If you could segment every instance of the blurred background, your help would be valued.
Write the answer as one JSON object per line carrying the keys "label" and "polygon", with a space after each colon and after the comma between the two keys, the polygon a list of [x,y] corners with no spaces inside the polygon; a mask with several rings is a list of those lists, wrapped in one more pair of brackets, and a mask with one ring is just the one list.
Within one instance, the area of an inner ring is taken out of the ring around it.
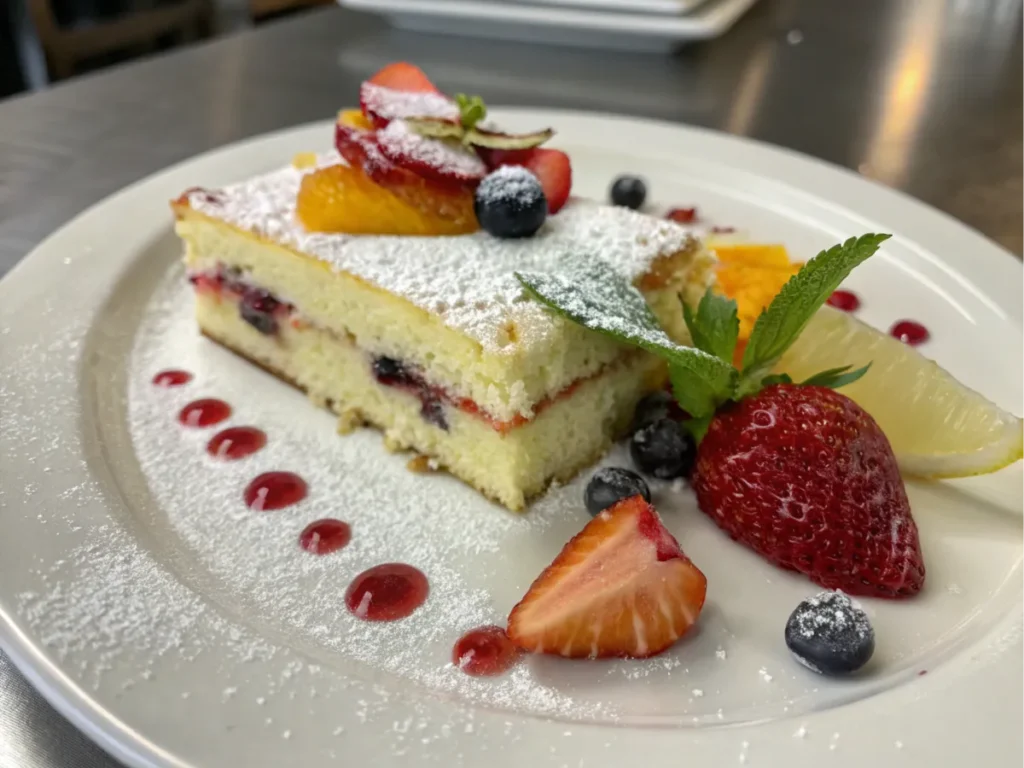
{"label": "blurred background", "polygon": [[0,0],[3,10],[0,14],[0,99],[26,90],[36,90],[56,81],[211,37],[230,33],[327,3],[332,0]]}

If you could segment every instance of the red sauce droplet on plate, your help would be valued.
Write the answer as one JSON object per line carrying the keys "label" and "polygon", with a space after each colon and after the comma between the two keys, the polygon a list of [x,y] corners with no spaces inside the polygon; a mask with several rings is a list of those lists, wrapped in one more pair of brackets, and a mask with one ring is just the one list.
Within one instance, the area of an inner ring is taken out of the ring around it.
{"label": "red sauce droplet on plate", "polygon": [[230,416],[232,411],[230,406],[222,400],[211,398],[207,398],[194,401],[185,406],[179,413],[179,420],[184,426],[199,428],[207,427],[216,424],[225,420]]}
{"label": "red sauce droplet on plate", "polygon": [[170,369],[159,372],[153,377],[152,382],[155,386],[163,387],[167,388],[181,386],[189,382],[193,377],[191,373],[183,370]]}
{"label": "red sauce droplet on plate", "polygon": [[304,480],[294,473],[281,471],[263,473],[256,477],[246,488],[244,492],[244,499],[247,506],[256,511],[277,510],[299,502],[307,495],[307,486]]}
{"label": "red sauce droplet on plate", "polygon": [[370,621],[391,621],[407,617],[426,600],[429,590],[428,580],[422,572],[411,566],[398,563],[377,565],[360,574],[352,582],[345,593],[345,601],[348,608],[355,616]]}
{"label": "red sauce droplet on plate", "polygon": [[324,555],[332,553],[346,546],[351,538],[351,528],[347,523],[334,519],[322,519],[312,523],[305,528],[300,535],[299,542],[301,547],[312,554],[319,555]]}
{"label": "red sauce droplet on plate", "polygon": [[697,215],[697,210],[694,206],[687,208],[672,208],[666,215],[667,219],[680,223],[687,224],[696,221]]}
{"label": "red sauce droplet on plate", "polygon": [[833,292],[827,301],[828,305],[846,312],[853,312],[860,308],[861,304],[859,297],[855,294],[851,292],[843,290],[838,290]]}
{"label": "red sauce droplet on plate", "polygon": [[228,428],[217,433],[209,442],[207,446],[207,452],[218,459],[235,460],[251,455],[264,447],[267,441],[266,434],[261,430],[254,427],[243,426]]}
{"label": "red sauce droplet on plate", "polygon": [[470,631],[461,637],[454,646],[452,656],[453,664],[467,674],[473,676],[493,676],[501,674],[508,670],[518,659],[520,652],[509,639],[504,628],[497,626],[485,626]]}
{"label": "red sauce droplet on plate", "polygon": [[890,335],[910,345],[914,346],[922,344],[930,338],[930,334],[927,328],[921,324],[910,320],[902,320],[893,325],[890,331]]}

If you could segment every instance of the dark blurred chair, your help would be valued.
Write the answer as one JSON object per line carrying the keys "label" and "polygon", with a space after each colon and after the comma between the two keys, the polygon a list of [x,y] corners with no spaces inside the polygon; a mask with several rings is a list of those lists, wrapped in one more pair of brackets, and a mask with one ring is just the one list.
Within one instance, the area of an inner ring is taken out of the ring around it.
{"label": "dark blurred chair", "polygon": [[180,0],[176,3],[136,10],[127,10],[115,17],[63,26],[59,23],[50,0],[28,0],[29,11],[46,58],[51,79],[56,80],[71,76],[84,61],[130,49],[151,46],[165,38],[172,37],[182,41],[209,36],[213,30],[213,0]]}
{"label": "dark blurred chair", "polygon": [[249,0],[250,17],[256,22],[286,14],[292,11],[308,8],[313,6],[330,4],[335,0]]}
{"label": "dark blurred chair", "polygon": [[4,8],[0,3],[0,99],[19,92],[25,88],[25,79],[19,54],[20,48],[17,38],[13,16],[9,8]]}

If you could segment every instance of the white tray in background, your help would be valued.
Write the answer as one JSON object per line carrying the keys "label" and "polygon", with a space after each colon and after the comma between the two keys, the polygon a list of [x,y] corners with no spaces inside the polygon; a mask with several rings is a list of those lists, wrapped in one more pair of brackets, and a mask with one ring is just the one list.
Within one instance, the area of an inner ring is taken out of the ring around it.
{"label": "white tray in background", "polygon": [[511,2],[475,0],[336,0],[344,7],[386,15],[395,27],[416,31],[620,50],[670,51],[688,42],[714,38],[726,32],[757,0],[714,0],[698,7],[691,15],[674,15],[590,10],[578,7],[534,6]]}
{"label": "white tray in background", "polygon": [[483,0],[487,2],[498,2],[512,5],[578,8],[639,14],[682,15],[689,14],[711,0]]}

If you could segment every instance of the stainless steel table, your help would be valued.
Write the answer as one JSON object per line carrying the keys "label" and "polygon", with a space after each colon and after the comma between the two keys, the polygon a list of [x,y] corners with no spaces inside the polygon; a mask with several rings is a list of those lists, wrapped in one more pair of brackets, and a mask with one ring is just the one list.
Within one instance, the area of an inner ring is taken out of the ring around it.
{"label": "stainless steel table", "polygon": [[[86,207],[127,184],[196,153],[252,135],[329,116],[355,94],[359,81],[383,64],[401,58],[418,62],[445,90],[483,93],[491,104],[535,105],[618,112],[708,126],[789,147],[848,167],[919,198],[968,223],[1020,256],[1022,249],[1022,47],[1021,0],[764,0],[726,36],[667,57],[586,51],[420,36],[392,31],[378,19],[333,8],[74,81],[42,93],[0,103],[0,275],[8,270],[47,234]],[[43,702],[0,655],[0,765],[4,768],[107,767],[114,765]]]}

